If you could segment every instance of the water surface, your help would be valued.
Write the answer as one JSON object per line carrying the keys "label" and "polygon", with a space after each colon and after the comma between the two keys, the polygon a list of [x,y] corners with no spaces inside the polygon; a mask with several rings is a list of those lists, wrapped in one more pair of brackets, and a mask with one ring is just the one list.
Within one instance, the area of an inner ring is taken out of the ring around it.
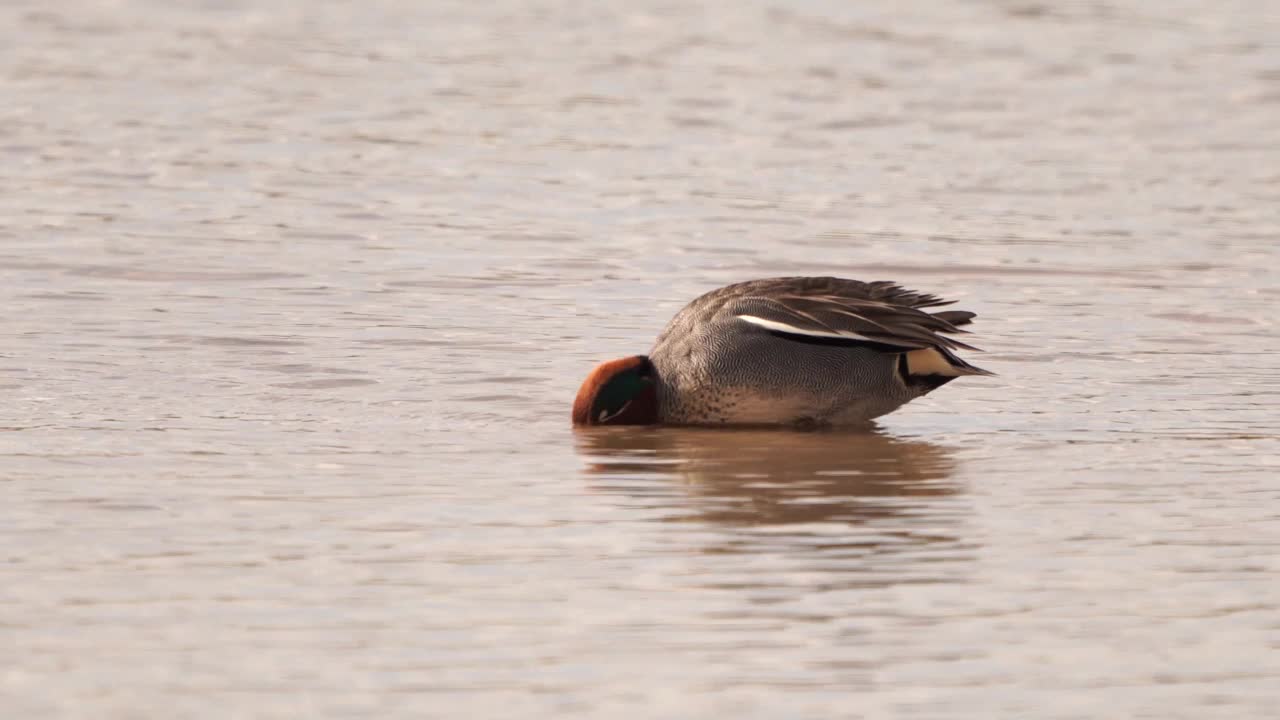
{"label": "water surface", "polygon": [[[0,425],[0,707],[6,717],[541,717],[1264,718],[1280,703],[1280,349],[1275,318],[1280,292],[1280,18],[1259,2],[1000,2],[631,4],[404,2],[8,3],[0,12],[0,296],[4,307]],[[655,429],[572,432],[567,413],[577,384],[595,361],[645,351],[670,316],[696,294],[732,281],[785,273],[896,280],[976,312],[974,361],[1000,376],[959,380],[857,434]]]}

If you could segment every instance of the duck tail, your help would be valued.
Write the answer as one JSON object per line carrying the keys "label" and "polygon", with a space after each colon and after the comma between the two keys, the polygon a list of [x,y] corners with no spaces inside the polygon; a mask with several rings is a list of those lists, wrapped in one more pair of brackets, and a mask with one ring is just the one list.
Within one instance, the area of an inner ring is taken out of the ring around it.
{"label": "duck tail", "polygon": [[991,376],[995,373],[979,368],[964,361],[948,349],[940,347],[929,347],[907,351],[902,356],[902,363],[906,379],[925,376],[933,376],[949,378],[972,375]]}

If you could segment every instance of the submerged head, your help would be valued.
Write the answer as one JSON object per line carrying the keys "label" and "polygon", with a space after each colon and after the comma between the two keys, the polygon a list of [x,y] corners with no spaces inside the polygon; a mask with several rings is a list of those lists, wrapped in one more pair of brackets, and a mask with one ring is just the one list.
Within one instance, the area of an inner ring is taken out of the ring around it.
{"label": "submerged head", "polygon": [[654,368],[647,356],[633,356],[601,363],[591,371],[579,389],[573,407],[572,421],[574,425],[634,425],[655,424],[658,418]]}

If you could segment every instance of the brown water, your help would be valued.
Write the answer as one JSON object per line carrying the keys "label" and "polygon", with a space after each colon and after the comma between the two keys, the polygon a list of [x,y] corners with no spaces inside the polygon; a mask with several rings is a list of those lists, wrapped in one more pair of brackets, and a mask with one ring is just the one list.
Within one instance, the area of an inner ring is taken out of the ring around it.
{"label": "brown water", "polygon": [[[1280,701],[1280,281],[1280,7],[1259,1],[1101,2],[714,3],[192,2],[7,2],[0,10],[0,390],[0,709],[4,717],[1188,718],[1272,718]],[[1000,377],[960,380],[886,418],[874,434],[659,430],[571,433],[567,404],[593,361],[644,351],[670,316],[696,294],[734,280],[794,272],[896,280],[978,311],[975,361]]]}

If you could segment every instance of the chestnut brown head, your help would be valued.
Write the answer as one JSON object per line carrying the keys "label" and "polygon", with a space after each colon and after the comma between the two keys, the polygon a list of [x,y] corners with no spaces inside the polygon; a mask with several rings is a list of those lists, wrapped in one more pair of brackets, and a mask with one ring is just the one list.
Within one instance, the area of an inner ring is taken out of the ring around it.
{"label": "chestnut brown head", "polygon": [[572,418],[574,425],[636,425],[655,424],[658,420],[657,393],[655,385],[656,376],[654,368],[647,356],[633,356],[602,363],[593,369],[581,385],[574,402]]}

